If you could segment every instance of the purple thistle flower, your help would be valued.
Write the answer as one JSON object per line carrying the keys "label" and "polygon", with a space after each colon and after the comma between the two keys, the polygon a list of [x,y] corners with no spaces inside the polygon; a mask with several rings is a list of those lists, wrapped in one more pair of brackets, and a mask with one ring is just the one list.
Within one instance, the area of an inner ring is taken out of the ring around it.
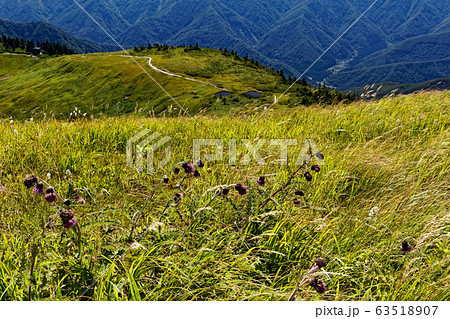
{"label": "purple thistle flower", "polygon": [[28,187],[26,188],[30,188],[35,185],[36,185],[38,181],[36,176],[32,175],[28,175],[23,181],[24,186]]}
{"label": "purple thistle flower", "polygon": [[200,177],[200,174],[198,170],[195,170],[192,174],[192,176],[196,178]]}
{"label": "purple thistle flower", "polygon": [[50,203],[56,201],[57,197],[53,190],[53,188],[48,188],[46,191],[45,200]]}
{"label": "purple thistle flower", "polygon": [[191,163],[184,163],[183,162],[182,167],[184,170],[186,174],[188,174],[192,173],[194,169],[194,165]]}
{"label": "purple thistle flower", "polygon": [[315,172],[319,172],[320,170],[320,165],[316,164],[315,164],[311,166],[311,170]]}
{"label": "purple thistle flower", "polygon": [[221,196],[226,197],[228,196],[230,190],[227,186],[226,188],[222,189]]}
{"label": "purple thistle flower", "polygon": [[33,190],[34,194],[38,195],[43,194],[44,194],[44,188],[43,190],[44,185],[41,183],[37,183],[35,188]]}
{"label": "purple thistle flower", "polygon": [[240,195],[245,195],[247,191],[247,186],[243,185],[239,183],[235,185],[235,189],[237,190]]}
{"label": "purple thistle flower", "polygon": [[73,218],[68,221],[63,223],[63,227],[67,229],[70,229],[77,225],[77,222],[75,218]]}
{"label": "purple thistle flower", "polygon": [[311,181],[312,180],[312,176],[309,171],[307,171],[304,173],[304,177],[305,177],[307,181]]}
{"label": "purple thistle flower", "polygon": [[400,250],[404,253],[407,253],[411,251],[412,250],[412,246],[410,245],[409,244],[405,239],[402,243]]}
{"label": "purple thistle flower", "polygon": [[73,210],[69,209],[70,210],[64,210],[60,211],[59,215],[63,223],[63,224],[67,223],[74,218],[74,214]]}
{"label": "purple thistle flower", "polygon": [[258,180],[257,179],[257,184],[262,187],[265,186],[265,176],[260,176]]}
{"label": "purple thistle flower", "polygon": [[327,289],[324,282],[322,281],[317,280],[317,278],[314,278],[310,280],[310,286],[314,288],[317,292],[321,294],[328,290]]}
{"label": "purple thistle flower", "polygon": [[71,205],[71,201],[69,199],[65,199],[64,201],[64,205],[69,206]]}
{"label": "purple thistle flower", "polygon": [[176,193],[174,196],[174,200],[175,204],[176,204],[180,203],[183,197],[183,194],[181,193]]}
{"label": "purple thistle flower", "polygon": [[197,162],[195,163],[198,167],[202,168],[206,165],[205,164],[202,160],[197,160],[199,161],[195,161]]}

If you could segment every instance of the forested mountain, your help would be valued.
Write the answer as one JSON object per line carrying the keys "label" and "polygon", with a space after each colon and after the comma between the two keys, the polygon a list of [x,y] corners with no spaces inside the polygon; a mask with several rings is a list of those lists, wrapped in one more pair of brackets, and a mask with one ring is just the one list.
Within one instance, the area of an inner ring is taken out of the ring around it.
{"label": "forested mountain", "polygon": [[[242,55],[246,54],[277,69],[282,67],[288,73],[298,76],[372,4],[374,0],[251,0],[247,1],[223,0],[78,0],[80,4],[113,36],[126,47],[148,43],[191,44],[232,49]],[[450,6],[448,0],[378,0],[373,6],[349,31],[311,70],[307,75],[314,80],[346,89],[354,86],[386,81],[394,81],[404,83],[428,80],[449,75],[450,59],[447,38],[450,31]],[[42,0],[36,1],[4,0],[0,10],[0,18],[24,21],[47,21],[81,38],[85,38],[101,43],[113,43],[108,37],[77,5],[73,0]],[[436,55],[435,45],[445,49]],[[430,64],[438,66],[430,69]]]}
{"label": "forested mountain", "polygon": [[42,22],[36,22],[24,23],[8,21],[0,19],[0,36],[2,35],[21,38],[28,40],[43,42],[47,41],[61,44],[76,52],[82,53],[87,52],[96,52],[105,50],[109,46],[104,46],[98,45],[91,41],[83,40],[77,38],[71,35],[67,32],[48,23]]}

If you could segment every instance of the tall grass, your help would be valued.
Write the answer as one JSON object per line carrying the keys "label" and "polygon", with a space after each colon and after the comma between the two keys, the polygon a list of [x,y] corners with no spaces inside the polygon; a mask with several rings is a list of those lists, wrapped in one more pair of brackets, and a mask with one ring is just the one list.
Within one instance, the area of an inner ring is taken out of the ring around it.
{"label": "tall grass", "polygon": [[[425,93],[346,105],[275,110],[252,125],[259,114],[254,111],[226,117],[197,116],[198,126],[190,118],[154,118],[138,119],[126,116],[93,120],[61,121],[49,120],[11,124],[9,119],[3,119],[0,126],[0,300],[122,300],[287,300],[299,279],[306,273],[316,258],[323,257],[329,264],[317,274],[329,288],[322,296],[306,285],[300,288],[297,300],[446,300],[450,299],[449,214],[449,93]],[[226,158],[221,162],[208,162],[200,172],[201,178],[188,178],[183,181],[184,197],[179,205],[173,205],[173,194],[181,191],[176,187],[184,173],[174,175],[167,170],[177,163],[192,160],[192,140],[202,138],[224,139],[226,148],[228,139],[237,139],[238,153],[247,154],[241,139],[249,139],[254,145],[258,139],[298,138],[299,146],[289,148],[289,166],[278,166],[279,149],[267,146],[261,150],[267,166],[257,164],[229,166]],[[61,204],[46,204],[22,185],[23,178],[30,172],[47,180],[64,197],[73,184],[87,202],[74,208],[82,233],[82,254],[78,255],[76,233],[57,224],[57,229],[41,235],[49,216],[61,210]],[[145,128],[171,136],[172,158],[170,165],[153,176],[141,174],[125,165],[126,140]],[[297,168],[293,163],[306,138],[312,138],[325,156],[325,164],[309,183],[300,175],[261,209],[261,203],[283,185]],[[232,189],[228,198],[218,197],[211,201],[218,185],[247,184],[248,193],[240,197]],[[295,205],[293,191],[299,189],[306,191],[301,205]],[[408,254],[400,251],[401,242],[406,239],[414,247]],[[34,246],[38,251],[32,275],[30,271]],[[263,188],[255,183],[262,174],[268,179]],[[171,180],[154,191],[164,174]]]}

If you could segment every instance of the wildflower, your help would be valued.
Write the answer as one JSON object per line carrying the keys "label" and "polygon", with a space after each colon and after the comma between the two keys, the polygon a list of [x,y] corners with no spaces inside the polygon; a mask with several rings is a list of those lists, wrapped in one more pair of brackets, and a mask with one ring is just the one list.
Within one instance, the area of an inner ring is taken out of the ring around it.
{"label": "wildflower", "polygon": [[164,175],[163,180],[164,183],[168,183],[169,181],[169,179],[167,175]]}
{"label": "wildflower", "polygon": [[195,170],[192,174],[192,176],[197,178],[200,177],[200,174],[198,170]]}
{"label": "wildflower", "polygon": [[235,189],[238,191],[240,195],[245,195],[247,191],[247,186],[243,185],[239,183],[235,185]]}
{"label": "wildflower", "polygon": [[46,191],[45,200],[46,200],[51,203],[52,202],[54,202],[57,198],[56,194],[54,192],[53,188],[48,188]]}
{"label": "wildflower", "polygon": [[265,186],[265,176],[260,176],[258,180],[257,179],[257,184],[262,187]]}
{"label": "wildflower", "polygon": [[315,164],[311,166],[311,170],[315,172],[319,172],[320,170],[320,165],[316,164]]}
{"label": "wildflower", "polygon": [[182,167],[185,171],[186,174],[188,174],[192,173],[194,169],[194,165],[191,163],[184,163],[183,162]]}
{"label": "wildflower", "polygon": [[67,198],[64,202],[64,205],[69,206],[71,205],[71,201],[68,199]]}
{"label": "wildflower", "polygon": [[327,289],[324,282],[322,281],[317,280],[317,278],[314,278],[310,280],[310,286],[314,288],[317,292],[321,294],[328,290]]}
{"label": "wildflower", "polygon": [[368,217],[369,215],[369,220],[371,220],[376,221],[377,219],[376,215],[379,210],[379,208],[375,206],[375,207],[372,208],[369,212]]}
{"label": "wildflower", "polygon": [[222,188],[221,196],[226,197],[227,197],[227,196],[229,193],[230,189],[227,187],[223,189]]}
{"label": "wildflower", "polygon": [[37,183],[35,188],[33,190],[34,194],[38,195],[39,194],[44,194],[44,190],[43,189],[44,185],[41,183]]}
{"label": "wildflower", "polygon": [[203,161],[201,160],[197,160],[199,161],[195,161],[197,162],[195,163],[198,167],[203,168],[205,165]]}
{"label": "wildflower", "polygon": [[49,173],[47,173],[47,178],[48,180],[51,179],[51,174]]}
{"label": "wildflower", "polygon": [[15,128],[14,131],[13,131],[16,136],[18,135],[18,132]]}
{"label": "wildflower", "polygon": [[412,246],[410,245],[409,244],[405,239],[402,243],[400,250],[404,253],[407,253],[411,251],[412,250]]}
{"label": "wildflower", "polygon": [[174,201],[176,205],[177,204],[180,203],[183,197],[183,194],[181,193],[176,193],[174,197]]}
{"label": "wildflower", "polygon": [[11,124],[15,123],[14,122],[11,118],[10,123]]}
{"label": "wildflower", "polygon": [[304,191],[300,190],[296,190],[294,193],[295,195],[300,196],[304,196],[305,195]]}
{"label": "wildflower", "polygon": [[59,215],[64,224],[65,223],[69,221],[73,218],[74,218],[74,213],[72,209],[68,209],[70,210],[64,210],[60,211]]}
{"label": "wildflower", "polygon": [[309,171],[307,171],[304,173],[304,177],[305,177],[307,181],[311,181],[312,180],[312,176]]}
{"label": "wildflower", "polygon": [[24,186],[28,187],[26,188],[31,188],[33,186],[38,182],[37,177],[33,175],[30,175],[26,177],[23,182]]}
{"label": "wildflower", "polygon": [[180,168],[179,167],[175,167],[174,169],[174,173],[175,175],[179,174],[180,170]]}
{"label": "wildflower", "polygon": [[34,121],[33,117],[31,117],[29,121],[32,122]]}
{"label": "wildflower", "polygon": [[69,229],[70,229],[77,225],[77,220],[74,218],[72,218],[72,219],[65,223],[63,223],[64,228]]}
{"label": "wildflower", "polygon": [[324,258],[318,258],[314,261],[314,265],[320,268],[322,268],[326,267],[327,264]]}

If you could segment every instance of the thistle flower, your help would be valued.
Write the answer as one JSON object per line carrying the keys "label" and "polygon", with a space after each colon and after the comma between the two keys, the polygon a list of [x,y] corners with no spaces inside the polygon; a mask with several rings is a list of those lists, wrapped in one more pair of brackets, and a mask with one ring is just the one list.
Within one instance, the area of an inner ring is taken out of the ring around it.
{"label": "thistle flower", "polygon": [[237,190],[240,195],[245,195],[247,191],[247,186],[243,185],[239,183],[235,185],[235,189]]}
{"label": "thistle flower", "polygon": [[34,194],[38,195],[43,194],[44,194],[44,192],[43,187],[44,187],[43,183],[37,183],[35,188],[33,190]]}
{"label": "thistle flower", "polygon": [[320,165],[316,164],[315,164],[311,166],[311,170],[315,172],[319,172],[320,170]]}
{"label": "thistle flower", "polygon": [[71,201],[69,199],[65,199],[64,201],[64,205],[69,206],[71,205]]}
{"label": "thistle flower", "polygon": [[198,167],[202,168],[206,165],[205,164],[202,160],[197,160],[199,161],[195,161],[197,162],[195,163]]}
{"label": "thistle flower", "polygon": [[179,167],[175,167],[174,169],[174,173],[175,175],[179,174],[180,170],[180,168]]}
{"label": "thistle flower", "polygon": [[307,181],[311,181],[312,180],[312,176],[309,171],[305,171],[307,172],[304,172],[304,177],[305,177]]}
{"label": "thistle flower", "polygon": [[227,186],[226,188],[222,189],[221,196],[226,197],[228,196],[230,190]]}
{"label": "thistle flower", "polygon": [[314,278],[310,280],[310,286],[314,288],[317,292],[321,294],[328,290],[327,289],[324,282],[322,281],[317,280],[317,278]]}
{"label": "thistle flower", "polygon": [[73,210],[69,209],[70,210],[64,210],[60,211],[59,215],[63,223],[63,224],[67,223],[74,218],[74,214]]}
{"label": "thistle flower", "polygon": [[322,268],[326,267],[327,264],[325,259],[323,258],[318,258],[314,261],[314,265],[320,268]]}
{"label": "thistle flower", "polygon": [[63,222],[63,227],[67,229],[70,229],[77,225],[77,220],[74,218],[72,218],[72,219],[64,223]]}
{"label": "thistle flower", "polygon": [[32,175],[28,175],[23,181],[24,186],[28,188],[30,188],[36,184],[37,184],[38,181],[36,176]]}
{"label": "thistle flower", "polygon": [[195,170],[192,174],[192,176],[196,178],[200,177],[200,174],[198,170]]}
{"label": "thistle flower", "polygon": [[262,187],[265,186],[265,176],[260,176],[258,180],[257,179],[257,184]]}
{"label": "thistle flower", "polygon": [[168,183],[169,181],[169,179],[167,175],[164,175],[163,180],[164,183]]}
{"label": "thistle flower", "polygon": [[184,170],[186,174],[188,174],[192,173],[194,169],[194,165],[191,163],[184,163],[183,162],[182,167]]}
{"label": "thistle flower", "polygon": [[412,249],[412,247],[405,239],[402,243],[400,250],[404,253],[407,253],[411,251]]}
{"label": "thistle flower", "polygon": [[180,203],[183,197],[183,194],[181,193],[176,193],[174,196],[174,200],[175,204],[176,204]]}
{"label": "thistle flower", "polygon": [[304,191],[300,190],[297,190],[293,193],[297,196],[304,196],[305,195]]}
{"label": "thistle flower", "polygon": [[53,188],[48,188],[46,191],[45,200],[51,203],[52,202],[54,202],[57,198],[56,194],[54,193]]}

